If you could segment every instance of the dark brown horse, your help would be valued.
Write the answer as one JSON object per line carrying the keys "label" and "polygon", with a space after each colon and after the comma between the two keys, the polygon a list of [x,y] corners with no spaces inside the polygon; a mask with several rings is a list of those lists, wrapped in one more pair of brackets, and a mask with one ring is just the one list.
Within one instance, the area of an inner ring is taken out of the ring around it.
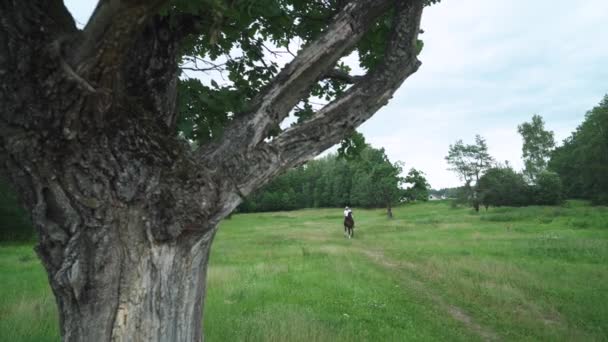
{"label": "dark brown horse", "polygon": [[355,223],[351,212],[349,212],[347,216],[346,216],[344,220],[344,224],[345,234],[350,238],[354,237],[354,231]]}

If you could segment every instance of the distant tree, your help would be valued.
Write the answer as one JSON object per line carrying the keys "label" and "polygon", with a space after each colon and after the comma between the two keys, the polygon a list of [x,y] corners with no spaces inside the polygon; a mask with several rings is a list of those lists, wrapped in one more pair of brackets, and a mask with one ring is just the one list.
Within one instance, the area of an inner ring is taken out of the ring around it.
{"label": "distant tree", "polygon": [[546,170],[538,174],[535,183],[532,187],[533,197],[534,204],[545,205],[555,205],[561,203],[563,199],[562,190],[562,183],[557,173],[551,172]]}
{"label": "distant tree", "polygon": [[563,183],[565,193],[568,197],[589,199],[598,204],[608,204],[608,95],[603,98],[600,104],[587,113],[583,122],[564,142],[562,146],[555,149],[549,162],[549,169],[556,172],[560,177]]}
{"label": "distant tree", "polygon": [[477,186],[480,202],[487,208],[490,206],[523,206],[530,203],[529,188],[523,176],[515,171],[509,166],[499,166],[488,169],[479,180]]}
{"label": "distant tree", "polygon": [[518,126],[518,131],[521,135],[523,139],[523,145],[522,149],[524,165],[524,173],[526,177],[530,182],[534,183],[539,174],[545,170],[552,151],[555,147],[554,136],[553,132],[545,130],[543,118],[538,115],[534,115],[531,122],[525,122]]}
{"label": "distant tree", "polygon": [[323,207],[338,207],[346,205],[351,205],[365,207],[386,207],[388,212],[392,212],[391,207],[402,197],[402,191],[399,186],[403,180],[399,175],[401,171],[401,163],[391,163],[383,149],[375,149],[368,146],[360,152],[358,157],[353,159],[341,157],[335,154],[311,161],[276,178],[261,189],[248,196],[244,202],[238,209],[243,212],[289,210],[300,208]]}
{"label": "distant tree", "polygon": [[487,150],[487,145],[484,138],[476,134],[475,140],[475,144],[469,145],[465,145],[462,140],[458,140],[454,145],[450,145],[448,154],[445,158],[450,166],[450,170],[456,172],[461,179],[465,182],[464,186],[464,190],[468,199],[477,212],[479,209],[479,203],[477,194],[474,186],[478,181],[483,172],[491,167],[494,160],[489,154]]}
{"label": "distant tree", "polygon": [[427,201],[430,193],[430,186],[428,182],[425,177],[423,172],[415,169],[416,168],[411,168],[404,180],[404,182],[411,185],[404,190],[404,196],[407,200],[412,201]]}
{"label": "distant tree", "polygon": [[539,205],[555,205],[561,203],[562,199],[562,185],[559,177],[555,172],[544,171],[537,175],[535,184],[529,184],[522,173],[518,173],[508,166],[499,166],[488,169],[480,179],[477,186],[480,202],[487,208],[490,206],[523,206],[536,204]]}
{"label": "distant tree", "polygon": [[373,190],[373,186],[372,182],[371,175],[366,172],[362,170],[356,170],[353,176],[353,180],[352,184],[350,201],[353,206],[368,207],[374,207],[378,205],[376,199],[370,195]]}
{"label": "distant tree", "polygon": [[374,171],[372,178],[375,180],[374,185],[377,193],[386,206],[388,218],[393,218],[392,207],[400,200],[402,193],[401,189],[399,187],[403,180],[399,175],[402,171],[401,163],[397,162],[393,164],[388,163],[382,164],[377,168]]}
{"label": "distant tree", "polygon": [[457,193],[459,188],[443,188],[439,189],[431,189],[429,190],[429,194],[435,195],[440,197],[451,198],[456,198]]}
{"label": "distant tree", "polygon": [[[356,167],[360,172],[369,176],[365,180],[366,186],[360,189],[366,189],[367,202],[372,203],[376,206],[385,206],[387,209],[387,217],[393,218],[392,207],[401,199],[402,191],[399,186],[404,181],[400,175],[402,171],[402,167],[400,162],[392,163],[387,157],[384,149],[366,148],[361,154],[361,158],[357,161]],[[353,182],[353,187],[358,187],[356,178]],[[360,198],[361,193],[357,194]]]}

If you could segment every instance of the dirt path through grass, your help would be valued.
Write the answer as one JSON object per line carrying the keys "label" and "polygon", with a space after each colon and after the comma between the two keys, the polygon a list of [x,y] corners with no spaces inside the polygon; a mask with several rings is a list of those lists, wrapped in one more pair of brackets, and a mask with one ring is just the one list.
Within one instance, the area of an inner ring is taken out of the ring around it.
{"label": "dirt path through grass", "polygon": [[491,328],[482,326],[478,323],[460,307],[447,303],[442,297],[435,293],[427,286],[422,282],[412,277],[411,268],[416,267],[412,263],[395,260],[386,256],[383,251],[366,249],[362,247],[357,248],[370,260],[376,264],[384,268],[401,271],[399,275],[401,279],[406,278],[408,285],[414,287],[418,293],[422,293],[437,306],[449,314],[452,318],[461,323],[473,332],[481,337],[485,341],[496,341],[500,340],[497,334]]}

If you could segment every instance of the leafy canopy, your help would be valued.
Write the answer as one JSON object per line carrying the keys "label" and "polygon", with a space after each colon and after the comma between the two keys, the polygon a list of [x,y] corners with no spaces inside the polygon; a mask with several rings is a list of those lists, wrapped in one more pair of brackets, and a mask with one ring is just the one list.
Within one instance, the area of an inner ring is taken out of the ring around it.
{"label": "leafy canopy", "polygon": [[462,140],[458,140],[455,144],[449,146],[448,154],[445,158],[447,162],[450,166],[450,170],[456,172],[460,178],[464,181],[467,186],[471,184],[471,182],[478,180],[482,173],[490,167],[494,161],[492,157],[489,155],[487,145],[484,138],[479,135],[476,135],[475,140],[475,144],[464,144]]}
{"label": "leafy canopy", "polygon": [[600,104],[587,113],[583,122],[564,142],[562,146],[555,149],[549,162],[549,169],[558,173],[563,183],[565,192],[569,197],[590,199],[596,203],[608,204],[608,95],[606,95]]}
{"label": "leafy canopy", "polygon": [[355,159],[349,159],[335,155],[330,155],[320,159],[310,161],[304,165],[289,171],[275,179],[262,189],[249,196],[240,207],[240,211],[266,211],[289,210],[301,208],[326,207],[339,207],[347,205],[358,207],[383,207],[397,203],[403,195],[403,190],[400,186],[404,180],[400,175],[402,168],[399,162],[394,163],[389,160],[382,149],[375,149],[367,145]]}
{"label": "leafy canopy", "polygon": [[[179,109],[178,128],[181,135],[190,140],[202,144],[220,136],[224,128],[230,121],[246,112],[251,101],[279,72],[281,66],[295,56],[298,50],[318,37],[326,28],[331,19],[347,4],[348,0],[174,0],[163,12],[173,14],[193,14],[200,17],[201,33],[188,37],[181,47],[183,56],[181,65],[183,72],[179,88]],[[359,57],[359,66],[366,71],[371,70],[382,60],[392,21],[392,13],[388,13],[379,19],[353,50]],[[334,99],[348,87],[347,81],[333,78],[318,81],[310,90],[309,94],[293,111],[298,123],[304,121],[313,115],[318,106]],[[341,61],[334,68],[348,74],[351,68]],[[269,135],[276,135],[281,128],[277,127]],[[427,6],[439,1],[428,0]],[[423,42],[418,42],[421,50]]]}
{"label": "leafy canopy", "polygon": [[522,149],[524,165],[525,165],[524,173],[528,180],[535,182],[541,172],[545,170],[551,153],[555,146],[554,137],[554,133],[550,131],[545,130],[543,118],[538,115],[534,115],[531,122],[525,122],[518,126],[518,131],[521,135],[523,139],[523,145]]}
{"label": "leafy canopy", "polygon": [[488,169],[480,179],[477,185],[477,189],[480,197],[480,201],[486,206],[524,206],[530,204],[529,193],[528,186],[523,176],[508,166],[499,166]]}
{"label": "leafy canopy", "polygon": [[406,183],[411,185],[405,189],[404,194],[405,199],[412,201],[427,201],[429,197],[430,186],[423,172],[418,170],[412,167],[404,179],[405,184]]}

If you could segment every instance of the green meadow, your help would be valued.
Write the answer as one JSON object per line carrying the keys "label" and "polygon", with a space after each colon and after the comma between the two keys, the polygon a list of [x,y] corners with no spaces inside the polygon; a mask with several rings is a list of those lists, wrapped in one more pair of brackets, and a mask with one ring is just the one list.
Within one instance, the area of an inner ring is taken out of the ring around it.
{"label": "green meadow", "polygon": [[[467,208],[452,208],[448,202],[433,202],[397,207],[392,220],[387,219],[383,210],[355,210],[355,239],[344,239],[341,209],[322,209],[236,215],[223,222],[214,242],[208,278],[208,292],[205,307],[204,328],[207,341],[464,341],[487,340],[522,341],[608,341],[608,207],[590,207],[583,202],[571,201],[560,207],[495,208],[477,213]],[[55,304],[41,265],[33,252],[32,245],[0,245],[0,341],[55,341],[59,340]]]}

